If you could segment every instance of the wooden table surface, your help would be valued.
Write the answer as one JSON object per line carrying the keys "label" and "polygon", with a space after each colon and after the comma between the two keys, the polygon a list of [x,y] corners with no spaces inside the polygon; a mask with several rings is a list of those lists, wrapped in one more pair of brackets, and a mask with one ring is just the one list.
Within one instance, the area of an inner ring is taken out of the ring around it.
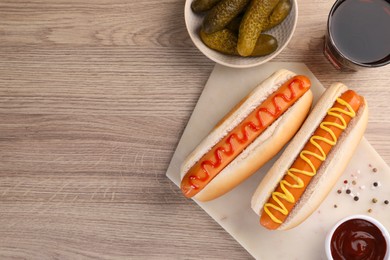
{"label": "wooden table surface", "polygon": [[[186,31],[183,14],[184,0],[97,0],[93,1],[73,0],[46,1],[42,0],[0,0],[0,259],[199,259],[247,259],[252,257],[215,222],[193,202],[184,198],[177,187],[166,178],[165,172],[181,135],[214,64],[195,48]],[[327,0],[299,1],[299,24],[290,44],[274,61],[304,62],[325,86],[335,81],[342,81],[366,96],[370,107],[369,125],[365,136],[388,164],[390,163],[390,79],[390,66],[354,73],[336,71],[322,55],[322,45],[326,21],[332,2]]]}

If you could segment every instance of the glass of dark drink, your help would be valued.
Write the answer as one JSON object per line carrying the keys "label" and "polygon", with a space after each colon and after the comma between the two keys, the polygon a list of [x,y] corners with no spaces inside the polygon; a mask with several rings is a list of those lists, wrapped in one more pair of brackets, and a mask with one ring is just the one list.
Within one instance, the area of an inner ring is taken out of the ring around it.
{"label": "glass of dark drink", "polygon": [[384,66],[390,63],[390,0],[337,0],[334,4],[329,14],[324,45],[324,54],[328,59],[337,69],[358,71],[363,68],[370,68]]}

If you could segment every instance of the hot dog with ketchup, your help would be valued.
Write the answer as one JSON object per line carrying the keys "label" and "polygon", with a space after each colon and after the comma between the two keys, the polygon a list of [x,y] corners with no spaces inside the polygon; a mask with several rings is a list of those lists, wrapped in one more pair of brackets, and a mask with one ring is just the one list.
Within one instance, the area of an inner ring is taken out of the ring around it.
{"label": "hot dog with ketchup", "polygon": [[346,167],[364,133],[368,119],[368,111],[365,99],[341,83],[336,83],[326,90],[295,137],[261,182],[252,198],[252,207],[256,213],[260,215],[260,224],[269,229],[289,229],[301,223],[317,208],[333,186]]}
{"label": "hot dog with ketchup", "polygon": [[309,79],[302,75],[296,75],[292,72],[285,70],[281,70],[276,72],[258,86],[223,118],[208,135],[185,160],[181,168],[181,188],[184,195],[189,198],[194,198],[201,201],[206,201],[214,199],[226,193],[243,181],[269,160],[289,141],[299,128],[306,117],[311,106],[312,101],[311,84]]}

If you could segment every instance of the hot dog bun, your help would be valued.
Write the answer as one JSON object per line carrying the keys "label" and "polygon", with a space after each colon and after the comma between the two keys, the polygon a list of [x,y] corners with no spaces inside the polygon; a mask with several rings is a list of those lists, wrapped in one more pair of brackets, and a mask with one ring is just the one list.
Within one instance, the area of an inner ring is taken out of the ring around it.
{"label": "hot dog bun", "polygon": [[[290,229],[298,225],[302,222],[316,210],[335,184],[337,180],[344,171],[349,162],[365,131],[368,119],[368,108],[364,97],[362,104],[357,112],[355,117],[351,120],[328,155],[307,187],[301,198],[297,201],[294,207],[288,215],[286,219],[277,229],[282,230]],[[312,111],[309,115],[299,131],[287,147],[281,156],[275,163],[260,183],[252,198],[251,207],[260,217],[263,212],[263,207],[288,170],[323,119],[338,97],[349,89],[343,84],[339,83],[335,83],[326,90]]]}
{"label": "hot dog bun", "polygon": [[[193,198],[202,201],[208,201],[216,198],[226,193],[243,181],[274,156],[289,141],[299,128],[306,117],[311,106],[312,100],[312,92],[309,90],[271,125],[215,177],[199,192]],[[183,163],[181,169],[181,178],[183,178],[189,170],[193,166],[222,139],[239,124],[269,96],[287,81],[295,76],[293,72],[286,70],[279,70],[272,75],[258,86],[223,118],[187,158]]]}

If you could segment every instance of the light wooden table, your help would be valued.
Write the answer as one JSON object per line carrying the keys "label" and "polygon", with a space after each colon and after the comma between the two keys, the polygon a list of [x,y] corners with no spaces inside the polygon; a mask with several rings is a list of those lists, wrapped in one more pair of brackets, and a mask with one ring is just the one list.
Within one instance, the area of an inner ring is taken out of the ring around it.
{"label": "light wooden table", "polygon": [[[195,259],[199,258],[228,259],[247,259],[251,256],[217,224],[193,202],[184,198],[177,187],[165,177],[165,171],[185,126],[214,64],[200,53],[193,45],[186,31],[183,14],[184,0],[146,0],[142,1],[108,0],[85,1],[79,0],[35,1],[0,0],[0,259],[57,259],[97,258],[106,259]],[[298,26],[290,44],[274,61],[304,62],[325,86],[335,81],[342,81],[366,96],[371,109],[366,137],[389,165],[390,157],[390,67],[351,73],[335,71],[322,55],[322,46],[326,20],[332,1],[325,0],[307,1],[300,0]]]}

